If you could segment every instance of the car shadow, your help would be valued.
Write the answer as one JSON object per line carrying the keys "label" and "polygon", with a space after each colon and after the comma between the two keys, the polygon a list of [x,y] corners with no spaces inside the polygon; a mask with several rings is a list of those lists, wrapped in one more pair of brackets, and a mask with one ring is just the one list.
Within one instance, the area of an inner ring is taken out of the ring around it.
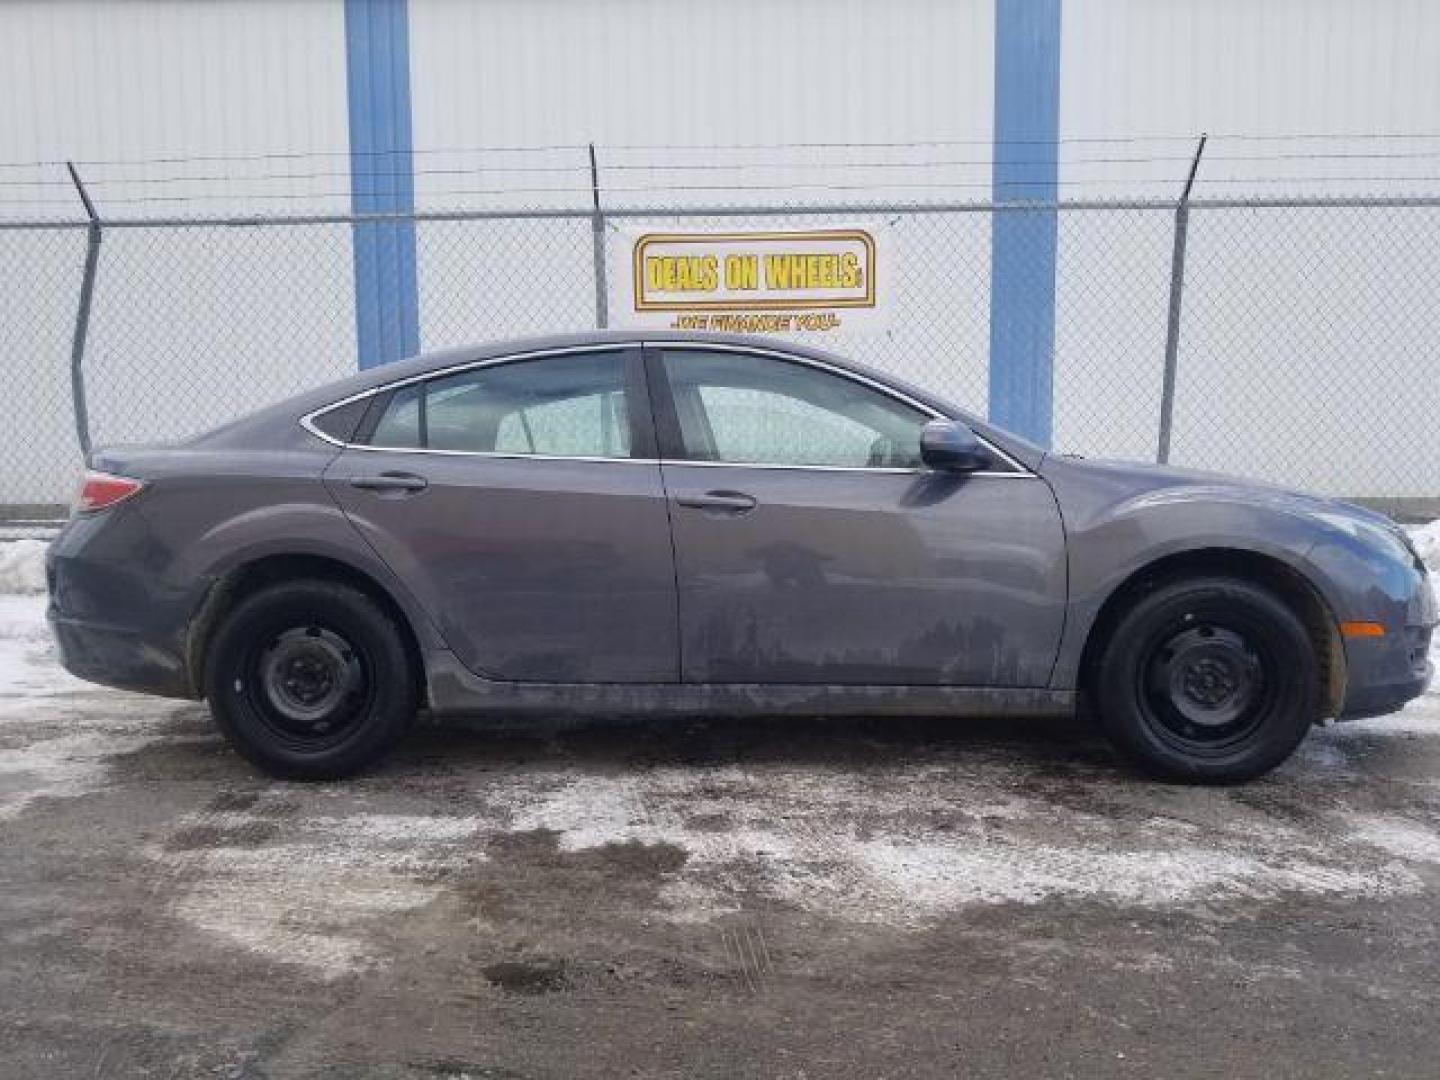
{"label": "car shadow", "polygon": [[704,768],[718,766],[874,769],[969,757],[976,761],[1002,759],[1026,770],[1062,772],[1100,769],[1133,778],[1089,721],[1074,718],[783,718],[706,718],[690,719],[616,718],[554,722],[466,720],[427,721],[419,725],[381,768],[387,772],[442,766],[448,769],[565,766],[600,770],[664,766]]}

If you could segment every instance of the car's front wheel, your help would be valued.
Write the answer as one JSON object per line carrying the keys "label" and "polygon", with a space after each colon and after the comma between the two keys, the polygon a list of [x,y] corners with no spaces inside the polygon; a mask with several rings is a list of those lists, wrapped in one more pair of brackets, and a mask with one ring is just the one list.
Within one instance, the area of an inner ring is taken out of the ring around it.
{"label": "car's front wheel", "polygon": [[416,681],[401,629],[384,609],[366,594],[343,584],[323,581],[298,581],[271,585],[240,601],[219,626],[207,651],[205,693],[218,725],[242,755],[271,774],[292,779],[331,779],[353,774],[385,753],[401,737],[417,709]]}
{"label": "car's front wheel", "polygon": [[1317,649],[1302,620],[1277,596],[1247,581],[1210,577],[1166,583],[1133,603],[1113,626],[1099,659],[1091,685],[1101,725],[1118,747],[1147,770],[1167,779],[1219,783],[1248,780],[1275,768],[1294,751],[1318,716],[1320,685]]}

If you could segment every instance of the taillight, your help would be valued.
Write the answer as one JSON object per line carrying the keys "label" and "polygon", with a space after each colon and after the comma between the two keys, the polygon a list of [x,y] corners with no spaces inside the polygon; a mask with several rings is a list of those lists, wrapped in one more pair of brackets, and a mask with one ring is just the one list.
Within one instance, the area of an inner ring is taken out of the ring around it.
{"label": "taillight", "polygon": [[75,506],[76,513],[92,513],[107,509],[127,499],[142,489],[143,483],[135,479],[87,469],[83,477]]}

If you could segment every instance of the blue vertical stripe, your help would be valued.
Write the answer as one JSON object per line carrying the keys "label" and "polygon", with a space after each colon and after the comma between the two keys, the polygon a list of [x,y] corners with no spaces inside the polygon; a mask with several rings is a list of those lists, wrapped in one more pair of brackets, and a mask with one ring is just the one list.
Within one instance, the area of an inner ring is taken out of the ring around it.
{"label": "blue vertical stripe", "polygon": [[[344,0],[352,205],[355,214],[408,213],[414,210],[414,175],[411,118],[407,0]],[[357,223],[352,227],[357,341],[360,368],[371,367],[417,353],[419,348],[415,229],[412,221]]]}
{"label": "blue vertical stripe", "polygon": [[[995,422],[1047,447],[1052,440],[1057,215],[1048,209],[995,212],[992,225],[989,416]],[[1059,99],[1061,0],[995,0],[993,197],[997,202],[1054,201],[1057,193],[1057,146]]]}

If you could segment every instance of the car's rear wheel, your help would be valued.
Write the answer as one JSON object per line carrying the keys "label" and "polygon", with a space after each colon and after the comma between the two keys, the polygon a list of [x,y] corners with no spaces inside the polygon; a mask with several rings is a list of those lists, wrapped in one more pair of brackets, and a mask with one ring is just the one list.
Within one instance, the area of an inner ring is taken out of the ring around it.
{"label": "car's rear wheel", "polygon": [[329,779],[353,774],[384,754],[402,736],[417,708],[416,681],[401,629],[379,604],[359,590],[333,582],[297,581],[270,586],[240,601],[218,628],[207,652],[205,692],[218,725],[243,756],[273,775],[297,779]]}
{"label": "car's rear wheel", "polygon": [[1218,783],[1246,781],[1273,769],[1292,754],[1318,716],[1320,695],[1319,663],[1316,647],[1302,620],[1277,596],[1247,581],[1213,577],[1171,582],[1136,600],[1112,626],[1090,684],[1102,727],[1121,750],[1151,773],[1170,779]]}

